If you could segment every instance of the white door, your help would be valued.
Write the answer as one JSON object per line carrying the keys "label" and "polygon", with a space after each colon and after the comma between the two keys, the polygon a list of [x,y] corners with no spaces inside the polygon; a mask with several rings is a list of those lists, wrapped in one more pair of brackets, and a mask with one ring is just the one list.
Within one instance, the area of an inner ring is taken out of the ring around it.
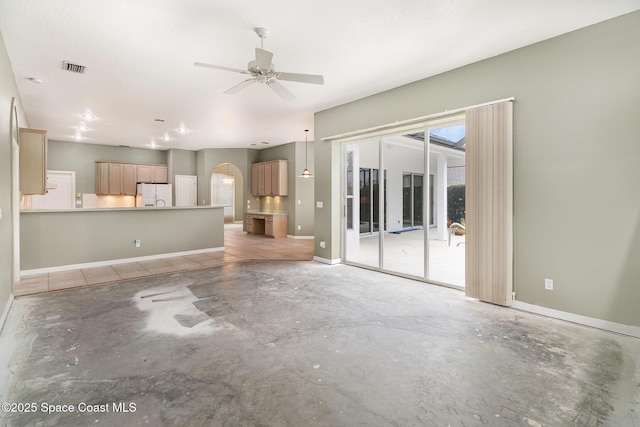
{"label": "white door", "polygon": [[75,171],[59,171],[47,170],[47,193],[44,195],[31,195],[31,209],[73,209],[75,202]]}
{"label": "white door", "polygon": [[197,176],[179,175],[175,175],[175,190],[176,206],[197,206]]}

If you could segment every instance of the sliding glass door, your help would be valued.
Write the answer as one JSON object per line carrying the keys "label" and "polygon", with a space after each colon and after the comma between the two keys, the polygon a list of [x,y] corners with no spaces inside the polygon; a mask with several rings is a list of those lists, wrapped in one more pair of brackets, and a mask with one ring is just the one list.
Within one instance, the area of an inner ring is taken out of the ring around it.
{"label": "sliding glass door", "polygon": [[[382,136],[343,144],[343,156],[345,160],[344,211],[344,256],[345,262],[406,276],[460,287],[464,286],[464,200],[459,200],[464,191],[464,124],[459,122],[454,126],[427,127],[407,133]],[[452,198],[449,192],[456,197],[456,233],[450,233],[450,210],[446,207]]]}
{"label": "sliding glass door", "polygon": [[429,181],[430,197],[429,220],[428,281],[464,287],[465,283],[465,175],[465,127],[463,123],[455,126],[434,127],[427,130],[429,137]]}
{"label": "sliding glass door", "polygon": [[424,226],[423,225],[423,195],[424,191],[423,184],[423,174],[403,173],[403,229],[410,229]]}
{"label": "sliding glass door", "polygon": [[[385,187],[384,174],[380,174],[379,145],[378,139],[371,139],[345,145],[346,172],[345,203],[345,248],[345,261],[358,265],[376,268],[380,268],[380,245],[379,240],[380,224],[384,224],[384,203],[384,191]],[[381,209],[381,200],[383,204]]]}

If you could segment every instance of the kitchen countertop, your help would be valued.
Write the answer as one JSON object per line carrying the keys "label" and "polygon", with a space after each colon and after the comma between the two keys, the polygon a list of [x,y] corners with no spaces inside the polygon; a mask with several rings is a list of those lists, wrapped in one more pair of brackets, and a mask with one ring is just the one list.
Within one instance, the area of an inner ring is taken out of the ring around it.
{"label": "kitchen countertop", "polygon": [[134,207],[112,208],[86,208],[64,209],[43,209],[21,210],[20,213],[39,213],[84,212],[104,212],[108,211],[112,212],[127,211],[148,211],[171,210],[180,210],[203,209],[221,209],[225,207],[222,205],[208,205],[206,206],[181,206],[159,207]]}
{"label": "kitchen countertop", "polygon": [[254,215],[262,215],[281,216],[288,216],[288,212],[274,212],[264,211],[251,210],[247,211],[247,214]]}

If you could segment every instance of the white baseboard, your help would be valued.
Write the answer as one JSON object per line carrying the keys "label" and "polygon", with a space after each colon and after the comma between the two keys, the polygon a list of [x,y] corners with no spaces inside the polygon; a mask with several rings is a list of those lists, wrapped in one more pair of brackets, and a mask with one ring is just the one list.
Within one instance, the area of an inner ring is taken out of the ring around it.
{"label": "white baseboard", "polygon": [[313,260],[322,263],[332,265],[338,264],[342,263],[341,258],[330,260],[332,259],[329,259],[317,256],[314,256]]}
{"label": "white baseboard", "polygon": [[296,239],[310,240],[314,240],[315,237],[313,236],[303,236],[291,235],[287,235],[287,238]]}
{"label": "white baseboard", "polygon": [[518,301],[514,301],[512,308],[520,310],[534,313],[554,318],[579,324],[609,331],[638,338],[640,338],[640,327],[622,324],[585,316],[544,307]]}
{"label": "white baseboard", "polygon": [[86,268],[90,268],[135,262],[145,261],[159,259],[203,253],[221,251],[225,250],[224,245],[223,247],[209,248],[194,250],[170,253],[159,254],[139,257],[120,259],[93,262],[60,266],[56,266],[29,270],[24,270],[20,272],[21,277],[56,272]]}
{"label": "white baseboard", "polygon": [[3,329],[5,322],[7,318],[13,302],[14,301],[14,297],[13,293],[11,293],[2,313],[2,317],[0,317],[0,332]]}

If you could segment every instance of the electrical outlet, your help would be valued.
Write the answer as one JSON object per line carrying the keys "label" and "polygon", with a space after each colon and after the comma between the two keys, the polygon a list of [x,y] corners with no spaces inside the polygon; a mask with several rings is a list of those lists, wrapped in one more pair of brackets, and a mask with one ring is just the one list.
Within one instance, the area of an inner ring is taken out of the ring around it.
{"label": "electrical outlet", "polygon": [[298,225],[297,228],[298,231],[302,230],[301,229],[301,225]]}
{"label": "electrical outlet", "polygon": [[326,246],[326,242],[324,241],[320,241],[319,245],[320,245],[321,248],[325,248]]}
{"label": "electrical outlet", "polygon": [[135,242],[135,247],[139,247],[137,248],[141,247],[141,241],[140,239],[136,239]]}
{"label": "electrical outlet", "polygon": [[553,280],[551,279],[545,279],[545,289],[548,290],[553,290]]}

